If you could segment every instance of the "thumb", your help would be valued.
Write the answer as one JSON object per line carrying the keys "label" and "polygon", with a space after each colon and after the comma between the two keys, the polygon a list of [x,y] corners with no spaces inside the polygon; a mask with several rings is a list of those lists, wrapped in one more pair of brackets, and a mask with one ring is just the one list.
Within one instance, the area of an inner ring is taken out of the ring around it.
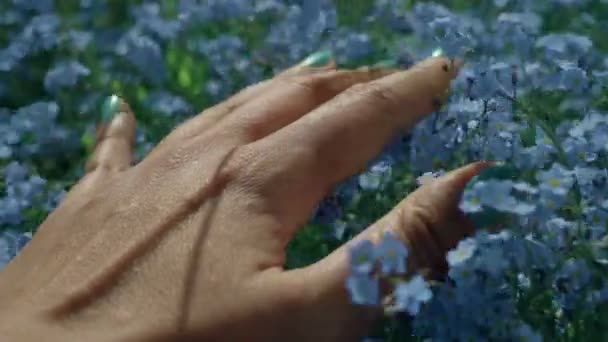
{"label": "thumb", "polygon": [[286,272],[292,281],[298,282],[299,288],[310,297],[311,312],[316,312],[316,319],[327,322],[367,325],[368,329],[381,311],[375,309],[369,310],[368,314],[362,315],[359,308],[353,308],[345,286],[345,282],[350,272],[350,262],[349,249],[362,240],[368,240],[377,245],[382,239],[385,232],[391,232],[408,246],[409,251],[408,262],[410,271],[438,273],[444,272],[446,267],[445,253],[456,245],[459,240],[472,233],[474,228],[458,208],[459,201],[468,182],[477,174],[495,163],[486,161],[473,163],[452,171],[422,186],[401,202],[387,214],[350,241],[319,262],[308,267]]}

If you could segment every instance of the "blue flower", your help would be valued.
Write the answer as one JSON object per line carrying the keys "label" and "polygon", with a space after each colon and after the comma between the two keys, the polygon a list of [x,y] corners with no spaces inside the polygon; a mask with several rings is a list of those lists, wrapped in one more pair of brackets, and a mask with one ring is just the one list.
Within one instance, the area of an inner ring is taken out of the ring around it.
{"label": "blue flower", "polygon": [[10,71],[18,66],[20,61],[28,55],[29,49],[27,43],[23,40],[14,40],[5,48],[0,51],[0,71]]}
{"label": "blue flower", "polygon": [[364,190],[371,190],[371,191],[383,189],[390,179],[392,169],[392,165],[391,161],[387,160],[380,160],[374,164],[370,167],[369,171],[362,173],[359,177],[359,186]]}
{"label": "blue flower", "polygon": [[124,34],[115,46],[115,53],[122,56],[136,68],[146,77],[151,81],[157,84],[161,84],[165,80],[167,73],[162,54],[162,50],[159,44],[151,38],[143,34],[138,29],[131,29]]}
{"label": "blue flower", "polygon": [[26,13],[16,8],[12,8],[8,7],[0,14],[0,25],[5,26],[15,25],[22,24],[26,19]]}
{"label": "blue flower", "polygon": [[562,279],[567,281],[568,283],[566,286],[569,290],[576,291],[580,290],[591,281],[591,272],[585,260],[581,259],[575,259],[571,258],[566,260],[564,264],[557,274],[557,279]]}
{"label": "blue flower", "polygon": [[374,48],[371,39],[368,34],[364,33],[349,32],[345,32],[343,37],[336,36],[332,49],[338,57],[337,63],[346,63],[356,61],[368,57],[373,54]]}
{"label": "blue flower", "polygon": [[18,9],[26,11],[31,10],[39,12],[50,12],[54,10],[54,0],[12,0],[13,5]]}
{"label": "blue flower", "polygon": [[508,25],[520,27],[527,32],[532,33],[537,33],[541,28],[543,22],[543,18],[536,13],[532,12],[502,12],[497,16],[497,21],[499,25]]}
{"label": "blue flower", "polygon": [[560,217],[555,217],[541,224],[540,230],[542,233],[542,240],[550,247],[556,249],[563,249],[569,247],[576,234],[576,228],[575,224]]}
{"label": "blue flower", "polygon": [[148,2],[135,7],[131,10],[136,20],[136,25],[142,28],[142,30],[151,34],[163,40],[174,39],[182,28],[181,22],[178,20],[167,20],[162,17],[160,4],[156,3]]}
{"label": "blue flower", "polygon": [[150,94],[146,102],[147,107],[154,111],[168,115],[179,115],[188,114],[193,111],[191,106],[186,100],[179,96],[174,95],[166,91],[157,91]]}
{"label": "blue flower", "polygon": [[510,264],[502,249],[499,244],[492,247],[494,248],[489,248],[481,249],[480,253],[476,259],[476,265],[477,269],[483,271],[487,274],[499,279],[503,277]]}
{"label": "blue flower", "polygon": [[408,281],[399,283],[394,290],[396,306],[398,310],[407,312],[411,315],[414,315],[418,314],[421,305],[429,301],[433,295],[427,283],[421,275],[415,275]]}
{"label": "blue flower", "polygon": [[464,263],[468,260],[472,258],[475,252],[477,245],[475,239],[471,238],[467,238],[460,241],[455,249],[451,250],[447,253],[447,262],[450,267],[454,266],[458,266]]}
{"label": "blue flower", "polygon": [[452,57],[458,57],[463,55],[470,50],[473,49],[473,40],[471,35],[467,32],[466,28],[459,25],[453,17],[446,16],[444,17],[436,18],[428,24],[433,33],[437,42],[446,55]]}
{"label": "blue flower", "polygon": [[598,155],[597,153],[593,152],[591,144],[583,138],[577,138],[569,137],[564,139],[562,143],[563,149],[569,162],[573,165],[583,165],[594,162],[597,159]]}
{"label": "blue flower", "polygon": [[377,251],[376,253],[380,260],[381,264],[381,272],[384,274],[389,274],[393,273],[400,274],[405,274],[406,270],[408,250],[402,241],[396,238],[394,234],[386,231],[383,239],[377,247]]}
{"label": "blue flower", "polygon": [[482,199],[484,183],[482,182],[475,182],[473,186],[466,189],[460,202],[459,207],[463,212],[468,213],[475,213],[483,211],[483,206]]}
{"label": "blue flower", "polygon": [[592,152],[597,152],[608,151],[608,123],[604,122],[600,122],[589,134],[589,141],[592,146]]}
{"label": "blue flower", "polygon": [[380,298],[379,280],[370,275],[354,273],[347,278],[346,283],[347,290],[349,291],[350,297],[353,304],[374,306],[379,304]]}
{"label": "blue flower", "polygon": [[593,44],[591,40],[588,37],[571,33],[565,33],[561,34],[549,34],[539,38],[536,42],[536,47],[544,49],[548,58],[558,57],[558,59],[573,60],[587,53],[592,48]]}
{"label": "blue flower", "polygon": [[375,266],[378,256],[374,245],[371,241],[367,240],[362,240],[351,247],[350,252],[350,257],[351,271],[355,273],[366,274],[371,272]]}
{"label": "blue flower", "polygon": [[2,270],[20,251],[31,239],[32,235],[28,232],[26,233],[22,233],[15,231],[11,230],[8,230],[0,232],[0,270]]}
{"label": "blue flower", "polygon": [[527,324],[522,324],[516,331],[517,335],[520,339],[520,341],[531,342],[543,342],[543,338],[541,334],[535,331]]}
{"label": "blue flower", "polygon": [[588,111],[583,118],[569,129],[569,135],[576,138],[583,138],[587,133],[591,132],[600,124],[604,124],[608,123],[608,117],[603,113],[595,111]]}
{"label": "blue flower", "polygon": [[476,181],[470,189],[465,190],[460,206],[463,211],[469,213],[473,213],[482,211],[482,207],[492,208],[502,212],[520,215],[527,215],[531,213],[535,210],[535,205],[517,199],[512,194],[514,184],[512,181],[494,180],[489,180],[485,181]]}
{"label": "blue flower", "polygon": [[[598,235],[605,234],[606,224],[608,220],[608,209],[604,202],[601,207],[589,206],[583,206],[582,211],[584,221],[587,223],[586,228],[590,234],[589,239],[597,239],[602,237]],[[594,229],[596,232],[592,234]]]}
{"label": "blue flower", "polygon": [[[524,253],[523,258],[528,263],[527,267],[535,267],[548,270],[554,267],[559,256],[556,252],[551,249],[544,243],[529,235],[524,238],[524,240],[516,242],[521,242],[521,246],[524,250],[520,250],[516,253]],[[517,249],[513,249],[514,252]]]}
{"label": "blue flower", "polygon": [[550,192],[550,193],[560,197],[565,196],[571,188],[573,184],[574,180],[572,176],[572,172],[566,169],[558,163],[554,163],[550,169],[546,171],[539,171],[536,178],[541,183],[539,186],[540,190]]}
{"label": "blue flower", "polygon": [[333,232],[332,236],[337,240],[342,240],[344,237],[344,235],[348,228],[348,224],[345,222],[341,220],[336,220],[332,225],[332,232]]}
{"label": "blue flower", "polygon": [[8,197],[0,198],[0,225],[18,225],[22,223],[23,219],[22,212],[22,208],[20,202],[18,198],[6,196]]}
{"label": "blue flower", "polygon": [[178,15],[181,20],[191,25],[203,23],[211,21],[217,21],[238,18],[242,18],[247,16],[253,14],[254,8],[252,2],[245,0],[207,0],[203,1],[197,0],[180,0],[179,4]]}
{"label": "blue flower", "polygon": [[586,72],[580,68],[573,62],[561,62],[559,64],[561,80],[560,81],[560,85],[562,89],[571,91],[575,94],[579,95],[583,93],[587,88],[589,83]]}
{"label": "blue flower", "polygon": [[13,153],[12,149],[7,145],[3,143],[1,144],[0,145],[0,159],[9,159],[11,156],[12,158]]}
{"label": "blue flower", "polygon": [[71,87],[75,86],[80,79],[87,76],[91,73],[89,69],[78,61],[72,60],[64,61],[58,63],[49,70],[46,75],[44,81],[45,88],[52,93],[56,92],[62,88]]}
{"label": "blue flower", "polygon": [[7,237],[5,232],[1,232],[3,233],[0,233],[0,270],[2,270],[10,261],[13,257],[12,248],[12,243]]}
{"label": "blue flower", "polygon": [[605,192],[608,190],[608,170],[591,167],[586,167],[576,166],[573,171],[576,180],[580,191],[583,198],[591,202],[600,203],[603,201]]}
{"label": "blue flower", "polygon": [[59,41],[59,28],[61,20],[56,14],[42,14],[32,18],[28,24],[20,34],[20,38],[27,46],[28,52],[33,54],[44,50],[48,50],[56,46]]}
{"label": "blue flower", "polygon": [[76,30],[71,30],[64,35],[64,40],[68,42],[71,46],[80,51],[84,51],[89,45],[93,38],[93,34],[91,32]]}
{"label": "blue flower", "polygon": [[2,175],[4,178],[5,183],[9,186],[25,180],[28,175],[27,169],[17,161],[12,161],[2,169]]}

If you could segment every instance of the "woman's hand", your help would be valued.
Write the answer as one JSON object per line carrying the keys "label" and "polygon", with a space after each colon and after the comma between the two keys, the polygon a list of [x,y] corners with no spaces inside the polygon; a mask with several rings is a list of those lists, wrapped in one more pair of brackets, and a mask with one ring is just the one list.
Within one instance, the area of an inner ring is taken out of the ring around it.
{"label": "woman's hand", "polygon": [[[61,206],[48,217],[30,243],[0,275],[0,332],[19,341],[147,341],[154,340],[241,341],[347,341],[363,336],[378,313],[351,305],[344,283],[349,271],[348,244],[316,264],[297,270],[284,271],[285,247],[310,216],[316,205],[338,182],[364,169],[396,132],[409,129],[433,110],[458,71],[459,65],[445,58],[431,58],[406,71],[372,69],[336,70],[334,65],[318,68],[298,66],[244,91],[182,124],[168,136],[140,163],[132,167],[135,119],[127,104],[116,102],[116,116],[98,129],[97,144],[82,180],[73,187]],[[408,244],[414,267],[441,270],[445,263],[444,253],[471,229],[456,206],[466,182],[489,163],[475,163],[456,170],[422,187],[349,244],[364,238],[379,241],[384,231],[390,230]]]}

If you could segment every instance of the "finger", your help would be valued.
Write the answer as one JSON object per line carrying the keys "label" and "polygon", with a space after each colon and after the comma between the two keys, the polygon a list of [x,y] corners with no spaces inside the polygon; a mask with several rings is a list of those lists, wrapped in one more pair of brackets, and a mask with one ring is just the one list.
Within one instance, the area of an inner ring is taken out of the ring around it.
{"label": "finger", "polygon": [[[455,212],[458,212],[458,204],[465,186],[470,179],[489,166],[494,165],[490,162],[477,162],[457,169],[420,188],[400,203],[390,212],[355,238],[339,248],[322,260],[308,267],[284,272],[280,281],[285,288],[297,288],[302,296],[307,297],[301,301],[305,311],[309,311],[311,319],[316,320],[319,327],[327,324],[337,326],[343,321],[355,326],[372,323],[374,315],[380,314],[382,310],[368,310],[366,314],[352,305],[344,283],[350,272],[350,248],[363,240],[371,240],[375,245],[379,243],[385,232],[392,232],[409,247],[408,259],[414,257],[418,264],[408,264],[413,270],[442,263],[435,260],[425,260],[430,255],[439,255],[445,264],[445,253],[456,245],[459,240],[472,232],[472,226],[465,221],[453,222]],[[441,249],[430,253],[426,249],[438,247]],[[327,315],[317,315],[324,311]],[[427,235],[426,239],[420,237]]]}
{"label": "finger", "polygon": [[265,93],[275,84],[277,79],[298,75],[313,74],[335,69],[336,65],[332,58],[327,61],[323,60],[319,61],[315,60],[307,62],[305,61],[286,70],[276,75],[275,77],[247,87],[225,101],[205,110],[196,116],[190,119],[175,129],[169,137],[158,146],[164,145],[172,141],[183,141],[196,135],[201,134],[227,116],[236,109]]}
{"label": "finger", "polygon": [[234,139],[236,144],[245,144],[262,138],[292,123],[342,92],[356,84],[369,82],[390,74],[397,71],[391,69],[363,67],[356,70],[329,70],[324,72],[306,73],[294,71],[285,76],[274,81],[270,86],[267,92],[237,109],[231,115],[218,125],[218,129],[229,132]]}
{"label": "finger", "polygon": [[333,282],[339,282],[349,271],[349,250],[363,240],[369,240],[376,244],[380,242],[386,232],[392,233],[407,245],[410,252],[408,258],[412,257],[411,265],[414,269],[441,266],[445,261],[445,253],[456,246],[461,239],[473,233],[474,228],[465,218],[464,214],[459,210],[458,205],[467,183],[476,175],[486,168],[492,166],[492,162],[483,161],[470,164],[454,170],[419,188],[413,193],[407,197],[388,213],[353,239],[339,248],[319,263],[319,269],[330,269],[342,275],[331,278],[330,274],[325,275]]}
{"label": "finger", "polygon": [[311,55],[304,60],[300,63],[282,72],[278,76],[282,77],[296,74],[300,74],[309,70],[318,70],[323,71],[332,70],[337,68],[336,62],[330,52],[326,51],[321,51]]}
{"label": "finger", "polygon": [[94,150],[85,167],[85,173],[102,172],[116,173],[127,169],[132,165],[134,158],[134,151],[136,123],[135,117],[129,105],[117,96],[113,95],[104,104],[102,116],[102,122],[98,125]]}
{"label": "finger", "polygon": [[248,160],[243,167],[250,186],[254,186],[256,191],[264,193],[282,215],[281,219],[292,227],[296,227],[306,221],[317,203],[323,198],[336,183],[362,170],[372,158],[376,156],[398,131],[409,128],[430,113],[436,106],[435,99],[445,93],[460,67],[460,63],[452,63],[448,58],[430,58],[408,70],[395,73],[371,82],[357,84],[320,107],[272,135],[244,147],[242,151]]}
{"label": "finger", "polygon": [[[445,271],[446,264],[445,253],[456,246],[459,240],[474,233],[474,227],[458,207],[462,194],[467,183],[476,175],[485,169],[495,164],[495,162],[483,161],[466,165],[442,176],[421,187],[402,201],[385,216],[359,235],[355,240],[368,239],[375,243],[379,242],[386,232],[391,232],[407,245],[411,252],[411,266],[416,269],[427,269],[433,273]],[[353,246],[354,241],[341,248],[347,249]]]}

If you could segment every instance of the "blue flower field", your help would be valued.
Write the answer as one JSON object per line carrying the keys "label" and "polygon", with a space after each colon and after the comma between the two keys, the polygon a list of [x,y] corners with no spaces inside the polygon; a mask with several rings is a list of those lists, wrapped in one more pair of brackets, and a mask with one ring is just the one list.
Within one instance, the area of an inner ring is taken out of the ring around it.
{"label": "blue flower field", "polygon": [[[319,51],[331,52],[341,68],[377,65],[406,67],[433,54],[464,58],[466,63],[456,81],[449,102],[413,130],[398,136],[364,172],[343,182],[318,207],[306,227],[288,247],[288,269],[315,263],[378,219],[423,182],[477,159],[502,162],[471,181],[459,206],[475,223],[478,230],[446,255],[450,270],[443,281],[427,281],[419,274],[406,274],[407,249],[389,234],[379,246],[363,242],[352,251],[352,274],[345,283],[355,305],[384,306],[385,317],[366,341],[608,341],[608,0],[597,0],[241,0],[1,0],[0,5],[0,269],[15,256],[79,177],[94,143],[94,135],[104,98],[118,93],[130,104],[138,118],[137,154],[140,159],[178,124],[248,85],[265,79]],[[395,287],[389,296],[380,297],[379,277],[387,278]]]}

